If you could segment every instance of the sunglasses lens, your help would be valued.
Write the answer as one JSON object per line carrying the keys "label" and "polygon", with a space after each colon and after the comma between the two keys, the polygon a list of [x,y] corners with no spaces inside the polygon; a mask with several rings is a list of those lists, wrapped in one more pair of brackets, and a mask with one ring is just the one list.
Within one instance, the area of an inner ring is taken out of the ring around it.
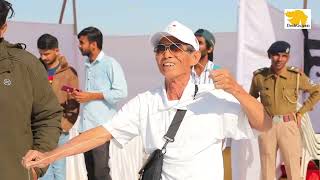
{"label": "sunglasses lens", "polygon": [[170,51],[173,53],[177,53],[181,51],[182,51],[182,44],[171,44],[169,47]]}
{"label": "sunglasses lens", "polygon": [[154,52],[159,54],[164,52],[166,48],[165,45],[159,44],[154,48]]}
{"label": "sunglasses lens", "polygon": [[171,53],[181,53],[179,52],[183,51],[183,45],[179,43],[172,43],[174,44],[167,45],[167,46],[163,44],[159,44],[154,48],[154,52],[158,54],[161,54],[165,52],[167,48],[168,48]]}

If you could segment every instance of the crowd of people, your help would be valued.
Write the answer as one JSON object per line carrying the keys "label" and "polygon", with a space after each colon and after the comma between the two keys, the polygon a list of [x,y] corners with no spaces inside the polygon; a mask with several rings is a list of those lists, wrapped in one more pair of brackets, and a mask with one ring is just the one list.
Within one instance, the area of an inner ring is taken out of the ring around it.
{"label": "crowd of people", "polygon": [[[84,28],[78,35],[79,49],[84,57],[85,75],[85,88],[80,90],[77,70],[70,66],[67,59],[60,52],[58,39],[51,34],[45,33],[38,38],[37,45],[39,52],[39,58],[27,52],[21,44],[11,44],[5,40],[4,35],[7,29],[7,21],[14,13],[12,5],[5,0],[0,0],[0,110],[4,122],[1,127],[2,137],[1,157],[4,161],[0,167],[2,179],[19,179],[66,180],[66,157],[84,152],[88,180],[111,180],[109,163],[109,147],[111,138],[123,147],[135,137],[140,136],[146,154],[150,154],[163,147],[163,163],[160,170],[162,180],[212,179],[224,180],[222,152],[229,140],[251,139],[258,137],[261,161],[262,180],[271,180],[275,178],[275,165],[276,153],[279,148],[285,163],[288,179],[293,180],[300,179],[300,165],[301,147],[299,130],[303,114],[308,112],[320,99],[320,85],[312,83],[302,71],[295,67],[287,66],[290,55],[290,44],[284,41],[275,41],[266,52],[271,62],[271,66],[254,71],[250,92],[246,91],[234,78],[228,70],[216,64],[214,58],[215,37],[209,30],[199,29],[195,32],[179,22],[174,21],[167,25],[164,30],[153,34],[150,39],[154,52],[154,59],[163,78],[163,85],[137,95],[126,103],[121,109],[117,109],[117,103],[127,97],[128,92],[125,74],[117,60],[103,52],[103,36],[100,30],[95,27]],[[180,111],[186,112],[174,138],[169,140],[164,138],[175,116]],[[80,135],[69,140],[69,131],[78,119]],[[296,108],[300,90],[310,94],[300,109]]]}

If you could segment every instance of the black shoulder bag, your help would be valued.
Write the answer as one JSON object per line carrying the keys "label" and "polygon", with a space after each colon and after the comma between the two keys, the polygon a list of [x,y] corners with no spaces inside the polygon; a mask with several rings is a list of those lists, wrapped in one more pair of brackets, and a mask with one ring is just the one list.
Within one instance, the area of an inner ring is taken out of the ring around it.
{"label": "black shoulder bag", "polygon": [[[186,113],[186,110],[184,110],[178,109],[174,117],[164,138],[166,141],[162,148],[163,149],[157,149],[150,155],[145,163],[139,172],[139,180],[159,180],[161,179],[161,175],[163,163],[164,154],[166,153],[166,147],[168,143],[170,143],[174,142],[174,138]],[[196,85],[195,84],[195,88],[194,99],[196,95],[196,94],[198,90],[198,86]]]}

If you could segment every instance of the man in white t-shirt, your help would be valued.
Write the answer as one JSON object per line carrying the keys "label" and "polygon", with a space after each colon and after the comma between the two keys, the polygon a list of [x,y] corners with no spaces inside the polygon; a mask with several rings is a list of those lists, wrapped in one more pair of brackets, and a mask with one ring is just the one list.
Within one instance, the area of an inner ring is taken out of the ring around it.
{"label": "man in white t-shirt", "polygon": [[195,86],[190,78],[191,67],[197,63],[200,58],[199,43],[190,29],[176,21],[168,25],[164,31],[154,34],[151,39],[158,67],[165,80],[163,86],[137,95],[124,106],[108,123],[83,133],[66,144],[52,151],[45,153],[30,150],[24,157],[22,162],[25,167],[43,167],[59,158],[87,151],[108,141],[113,138],[121,145],[125,144],[136,136],[141,135],[144,147],[147,153],[151,153],[156,149],[161,148],[165,142],[163,138],[169,127],[177,109],[188,110],[175,137],[175,141],[167,145],[162,172],[162,180],[186,180],[190,179],[213,180],[223,180],[223,164],[221,147],[223,138],[245,139],[255,137],[251,127],[261,131],[268,129],[270,125],[263,107],[258,101],[247,93],[230,75],[227,70],[213,70],[210,76],[216,84],[200,84],[195,96]]}

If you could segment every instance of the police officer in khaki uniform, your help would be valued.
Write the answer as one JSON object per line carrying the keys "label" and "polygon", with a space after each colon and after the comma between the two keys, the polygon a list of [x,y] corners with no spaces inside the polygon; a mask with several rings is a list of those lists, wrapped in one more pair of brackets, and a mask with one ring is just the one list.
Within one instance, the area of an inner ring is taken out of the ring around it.
{"label": "police officer in khaki uniform", "polygon": [[[267,52],[269,57],[271,60],[271,68],[263,68],[255,71],[250,90],[250,94],[256,98],[260,97],[261,101],[264,106],[266,111],[273,117],[272,129],[262,133],[259,137],[259,144],[261,164],[262,176],[262,180],[275,180],[275,166],[277,149],[279,148],[284,161],[287,174],[289,180],[298,180],[300,177],[300,157],[301,151],[299,127],[302,115],[311,109],[320,100],[320,86],[312,83],[306,75],[298,69],[294,67],[285,66],[289,60],[290,46],[287,42],[281,41],[277,41],[271,45]],[[299,90],[309,93],[309,98],[304,102],[302,107],[296,110],[298,96],[297,85]]]}

